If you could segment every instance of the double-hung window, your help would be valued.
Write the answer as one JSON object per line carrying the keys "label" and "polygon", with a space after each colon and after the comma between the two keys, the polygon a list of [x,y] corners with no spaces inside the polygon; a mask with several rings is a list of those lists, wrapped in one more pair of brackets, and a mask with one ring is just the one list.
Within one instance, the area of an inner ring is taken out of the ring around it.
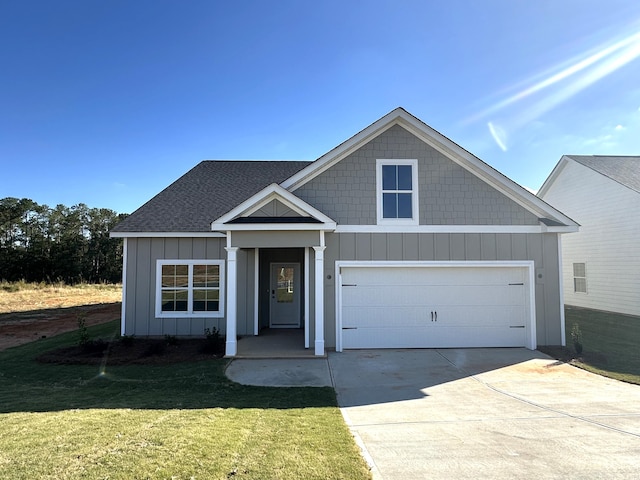
{"label": "double-hung window", "polygon": [[222,317],[224,313],[224,261],[220,260],[158,260],[156,276],[156,317]]}
{"label": "double-hung window", "polygon": [[417,160],[385,160],[377,160],[377,218],[378,224],[391,224],[418,225],[418,201],[417,178]]}
{"label": "double-hung window", "polygon": [[574,292],[579,293],[587,293],[586,268],[586,263],[573,263],[574,290]]}

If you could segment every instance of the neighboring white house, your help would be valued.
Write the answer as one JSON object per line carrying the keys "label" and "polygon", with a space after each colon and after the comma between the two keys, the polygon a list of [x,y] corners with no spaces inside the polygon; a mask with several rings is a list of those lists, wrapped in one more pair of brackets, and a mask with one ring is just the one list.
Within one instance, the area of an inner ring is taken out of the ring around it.
{"label": "neighboring white house", "polygon": [[579,232],[562,238],[564,300],[565,304],[575,306],[634,315],[640,315],[640,156],[587,156],[565,155],[560,160],[539,191],[538,196],[563,212],[581,225]]}

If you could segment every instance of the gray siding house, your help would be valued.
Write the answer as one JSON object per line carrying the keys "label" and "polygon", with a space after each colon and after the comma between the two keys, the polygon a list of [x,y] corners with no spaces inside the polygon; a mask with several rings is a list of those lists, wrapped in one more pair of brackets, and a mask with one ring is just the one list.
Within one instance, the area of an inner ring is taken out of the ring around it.
{"label": "gray siding house", "polygon": [[565,343],[561,272],[560,235],[578,230],[578,224],[399,107],[313,162],[267,161],[203,161],[116,226],[110,235],[124,239],[124,261],[122,334],[140,336],[202,336],[205,328],[218,328],[226,337],[226,355],[236,356],[238,338],[286,329],[303,330],[304,346],[320,356],[328,349],[387,348],[487,347],[552,345]]}
{"label": "gray siding house", "polygon": [[538,196],[564,211],[581,225],[580,232],[563,239],[563,279],[566,305],[640,316],[640,156],[598,156],[565,155],[560,160],[539,191]]}

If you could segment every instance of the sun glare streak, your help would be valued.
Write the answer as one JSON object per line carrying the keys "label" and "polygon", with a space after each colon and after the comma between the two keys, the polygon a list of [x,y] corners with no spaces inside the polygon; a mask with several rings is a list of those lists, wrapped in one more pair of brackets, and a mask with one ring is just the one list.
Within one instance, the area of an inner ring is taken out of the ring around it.
{"label": "sun glare streak", "polygon": [[[572,63],[563,62],[564,68],[560,71],[553,69],[548,77],[514,94],[466,120],[465,124],[496,113],[544,90],[554,87],[552,91],[537,101],[528,103],[527,108],[515,115],[511,115],[505,123],[509,126],[509,132],[492,120],[487,123],[491,135],[499,148],[506,152],[508,134],[542,115],[586,88],[636,59],[640,56],[640,32],[634,31],[634,33],[612,43],[602,45],[596,50],[591,50]],[[541,78],[538,74],[535,78]]]}
{"label": "sun glare streak", "polygon": [[638,48],[640,48],[640,32],[624,39],[606,48],[600,50],[586,58],[577,62],[541,81],[490,107],[470,118],[468,121],[473,121],[479,118],[485,117],[510,105],[521,100],[574,75],[604,59],[612,55],[617,51],[623,49],[622,55],[629,50],[636,52],[632,59],[638,56]]}
{"label": "sun glare streak", "polygon": [[490,132],[493,138],[497,144],[503,151],[507,151],[506,140],[506,134],[504,130],[491,122],[488,122],[487,126],[488,126]]}

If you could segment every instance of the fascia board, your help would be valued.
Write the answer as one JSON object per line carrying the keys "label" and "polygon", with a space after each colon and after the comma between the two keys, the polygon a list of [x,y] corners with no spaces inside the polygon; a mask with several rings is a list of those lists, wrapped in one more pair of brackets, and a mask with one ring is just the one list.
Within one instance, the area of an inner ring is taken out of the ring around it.
{"label": "fascia board", "polygon": [[336,222],[326,222],[328,223],[298,224],[281,224],[277,223],[263,224],[236,224],[214,223],[212,225],[212,230],[223,231],[334,231],[336,228]]}
{"label": "fascia board", "polygon": [[217,232],[206,231],[208,232],[110,232],[109,234],[110,238],[225,238],[227,235]]}
{"label": "fascia board", "polygon": [[543,198],[544,196],[564,169],[568,163],[570,159],[565,155],[563,155],[551,172],[538,191],[537,196]]}
{"label": "fascia board", "polygon": [[[334,225],[335,229],[335,221],[290,192],[277,184],[273,183],[240,204],[229,212],[212,222],[211,226],[213,230],[230,230],[230,225],[224,225],[228,222],[254,208],[255,205],[260,205],[266,198],[268,202],[274,199],[278,199],[291,208],[303,215],[308,215],[318,220],[323,224]],[[238,230],[240,225],[236,225],[231,229]],[[273,228],[280,224],[269,224]],[[253,225],[253,230],[256,230],[255,225]],[[316,224],[315,230],[317,230],[318,224]],[[225,227],[220,228],[221,224]]]}
{"label": "fascia board", "polygon": [[402,108],[398,107],[389,113],[334,148],[288,179],[281,183],[282,187],[290,191],[294,191],[312,179],[319,175],[367,142],[395,125],[395,121],[403,112],[406,113]]}

